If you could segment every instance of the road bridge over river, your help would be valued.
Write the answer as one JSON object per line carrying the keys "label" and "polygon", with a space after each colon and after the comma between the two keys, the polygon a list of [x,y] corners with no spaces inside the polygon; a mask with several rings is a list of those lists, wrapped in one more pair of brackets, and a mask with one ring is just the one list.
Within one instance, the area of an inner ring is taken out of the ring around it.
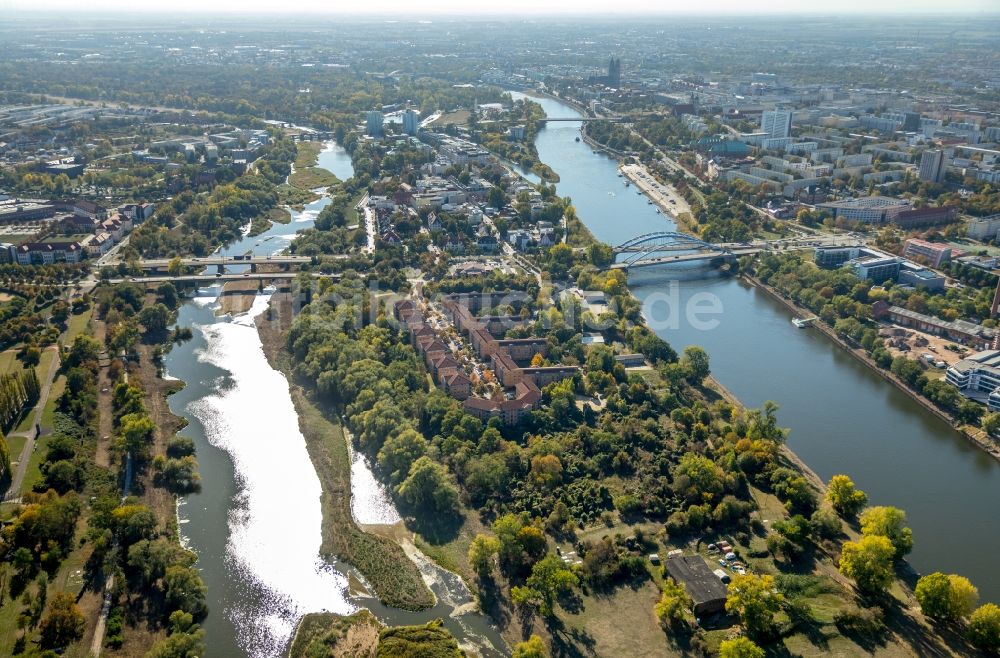
{"label": "road bridge over river", "polygon": [[740,256],[757,254],[764,252],[806,250],[821,246],[861,246],[860,242],[852,237],[837,235],[804,237],[774,240],[756,240],[749,242],[711,243],[692,236],[676,232],[656,232],[638,236],[613,248],[614,262],[608,268],[628,271],[635,268],[684,263],[695,263],[701,261],[720,265],[731,262]]}
{"label": "road bridge over river", "polygon": [[[252,281],[263,282],[292,280],[299,276],[299,272],[256,273],[250,272],[234,273],[198,274],[173,276],[165,275],[141,276],[109,279],[107,283],[116,284],[130,282],[145,284],[158,284],[166,282],[175,283],[195,283],[205,285],[235,281]],[[332,278],[341,278],[340,274],[326,274],[313,272],[309,275],[315,278],[323,277]]]}
{"label": "road bridge over river", "polygon": [[[216,266],[218,273],[225,273],[227,267],[244,266],[249,266],[251,272],[257,272],[260,265],[265,265],[284,271],[288,271],[313,263],[310,256],[293,255],[247,256],[226,256],[184,257],[179,259],[180,264],[184,267],[192,268]],[[166,272],[174,259],[144,259],[137,261],[137,265],[143,270],[153,272],[159,271]],[[114,267],[118,264],[108,263],[105,267]]]}

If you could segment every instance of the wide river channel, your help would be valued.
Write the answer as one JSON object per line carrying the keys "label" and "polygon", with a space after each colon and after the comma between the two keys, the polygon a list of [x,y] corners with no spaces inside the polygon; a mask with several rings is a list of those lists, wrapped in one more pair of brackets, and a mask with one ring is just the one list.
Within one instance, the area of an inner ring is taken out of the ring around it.
{"label": "wide river channel", "polygon": [[[198,566],[209,588],[210,613],[204,624],[209,657],[281,656],[300,616],[320,610],[347,613],[366,606],[389,624],[417,623],[440,616],[461,641],[492,656],[491,646],[501,646],[494,630],[478,615],[452,613],[468,607],[468,594],[458,579],[424,564],[440,604],[420,615],[385,609],[372,599],[349,591],[349,566],[324,563],[319,557],[321,519],[319,482],[308,456],[284,377],[267,364],[252,319],[266,308],[267,295],[260,295],[251,311],[233,319],[216,315],[219,288],[213,285],[181,308],[178,324],[194,327],[194,339],[174,348],[166,358],[167,372],[188,385],[170,399],[171,410],[190,421],[183,433],[195,439],[203,478],[203,492],[184,499],[179,509],[182,538],[199,556]],[[836,473],[848,473],[876,504],[893,504],[906,510],[916,539],[910,561],[919,572],[938,570],[970,576],[985,600],[1000,601],[1000,569],[996,569],[989,548],[1000,544],[1000,529],[995,510],[1000,497],[1000,465],[965,442],[956,432],[815,332],[794,328],[789,311],[762,293],[732,278],[662,279],[661,282],[631,286],[651,321],[678,318],[653,328],[678,350],[691,343],[703,346],[711,356],[713,374],[748,406],[777,401],[781,425],[791,428],[789,446],[824,479]],[[639,234],[675,228],[669,216],[659,214],[617,176],[617,163],[578,141],[580,123],[552,123],[538,133],[539,157],[559,174],[558,194],[571,197],[580,217],[599,240],[615,245]],[[285,248],[298,230],[307,229],[328,200],[324,198],[292,214],[292,222],[226,247],[225,254],[270,254]],[[359,521],[379,522],[391,506],[362,461],[355,463],[354,510]],[[352,175],[348,154],[331,145],[321,154],[319,164],[344,179]],[[687,320],[684,310],[692,303],[721,307],[710,329]],[[549,98],[537,98],[549,116],[580,117],[572,107]]]}
{"label": "wide river channel", "polygon": [[[844,472],[870,495],[871,503],[894,505],[906,510],[916,543],[908,561],[921,573],[940,571],[968,576],[978,587],[983,601],[1000,602],[1000,572],[990,550],[1000,542],[997,506],[1000,501],[1000,464],[974,447],[947,425],[816,332],[792,326],[790,311],[763,293],[733,278],[698,278],[672,281],[665,277],[660,283],[631,285],[658,334],[678,350],[695,343],[709,351],[713,375],[747,406],[755,407],[770,399],[780,404],[779,422],[791,430],[788,445],[823,479]],[[580,218],[598,239],[615,246],[639,234],[675,229],[675,224],[617,177],[617,162],[578,140],[580,123],[548,123],[537,135],[539,158],[559,175],[558,194],[571,197]],[[700,318],[717,321],[711,329],[688,322],[685,310],[691,302],[707,308],[720,303],[721,313]],[[534,98],[552,118],[582,116],[569,105],[547,97]]]}
{"label": "wide river channel", "polygon": [[[440,617],[464,646],[490,658],[503,655],[503,641],[485,618],[474,612],[473,598],[460,578],[423,559],[418,564],[438,601],[434,607],[416,614],[387,608],[356,586],[358,574],[348,565],[320,559],[321,530],[320,483],[310,459],[284,375],[272,369],[264,354],[253,318],[267,310],[268,292],[258,295],[250,312],[231,317],[217,313],[221,285],[202,288],[179,311],[178,324],[193,328],[193,339],[175,347],[165,359],[167,375],[184,381],[186,386],[170,398],[170,409],[190,422],[182,433],[195,439],[202,478],[202,491],[181,500],[178,511],[182,541],[199,555],[197,565],[208,588],[209,615],[204,622],[208,658],[271,658],[284,655],[298,621],[305,613],[325,611],[347,614],[365,606],[387,625],[420,624]],[[383,524],[400,520],[389,497],[361,455],[354,454],[352,466],[352,511],[358,523]],[[297,231],[309,228],[329,199],[324,197],[292,213],[291,224],[276,224],[263,234],[239,240],[220,251],[226,255],[268,255],[287,248]],[[331,143],[320,153],[318,165],[345,179],[353,175],[349,154]]]}

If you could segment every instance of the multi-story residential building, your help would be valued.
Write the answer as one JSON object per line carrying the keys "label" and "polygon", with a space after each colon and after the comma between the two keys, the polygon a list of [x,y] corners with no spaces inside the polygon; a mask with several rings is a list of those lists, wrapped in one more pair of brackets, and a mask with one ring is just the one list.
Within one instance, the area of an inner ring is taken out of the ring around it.
{"label": "multi-story residential building", "polygon": [[761,132],[766,133],[768,138],[786,138],[791,136],[792,115],[792,111],[773,110],[775,111],[764,111],[761,116]]}
{"label": "multi-story residential building", "polygon": [[86,253],[90,256],[98,257],[108,252],[114,244],[112,236],[106,232],[102,231],[94,235],[89,236],[86,240],[81,243]]}
{"label": "multi-story residential building", "polygon": [[383,134],[383,129],[384,117],[383,113],[377,110],[372,110],[367,113],[366,120],[366,134],[371,137],[381,137]]}
{"label": "multi-story residential building", "polygon": [[76,263],[80,261],[82,249],[78,243],[28,243],[20,245],[16,251],[18,265],[45,265],[62,262],[67,263]]}
{"label": "multi-story residential building", "polygon": [[864,115],[859,118],[860,127],[882,133],[891,134],[900,128],[901,122],[898,117],[890,116],[879,117],[874,115]]}
{"label": "multi-story residential building", "polygon": [[840,162],[840,166],[845,167],[864,167],[871,166],[874,157],[869,153],[861,153],[857,154],[847,155],[842,158]]}
{"label": "multi-story residential building", "polygon": [[939,149],[929,149],[922,152],[918,174],[919,180],[929,182],[941,182],[944,178],[947,168],[947,164],[944,151]]}
{"label": "multi-story residential building", "polygon": [[966,235],[974,239],[981,240],[991,240],[996,239],[1000,230],[1000,213],[982,218],[973,218],[969,219],[966,225]]}
{"label": "multi-story residential building", "polygon": [[417,134],[419,127],[419,114],[412,109],[406,109],[402,115],[402,121],[404,133],[408,135],[414,136]]}
{"label": "multi-story residential building", "polygon": [[450,347],[426,321],[414,302],[409,300],[398,301],[394,307],[395,316],[408,327],[413,344],[442,388],[450,395],[463,401],[463,408],[469,413],[485,421],[497,416],[506,424],[517,424],[541,402],[540,387],[572,376],[580,370],[575,366],[521,367],[516,361],[528,361],[537,354],[546,355],[548,348],[547,340],[540,338],[498,340],[490,333],[493,328],[498,335],[504,333],[504,326],[492,326],[496,324],[514,326],[522,321],[520,316],[506,315],[475,316],[476,312],[493,307],[500,303],[518,305],[528,298],[524,292],[503,291],[488,293],[449,296],[441,304],[456,329],[468,336],[469,344],[480,358],[490,361],[497,380],[506,388],[514,390],[513,397],[500,399],[473,396],[472,382],[453,355]]}
{"label": "multi-story residential building", "polygon": [[155,210],[155,204],[151,203],[145,203],[141,204],[126,204],[119,209],[120,214],[131,219],[135,223],[140,223],[145,220],[150,218]]}

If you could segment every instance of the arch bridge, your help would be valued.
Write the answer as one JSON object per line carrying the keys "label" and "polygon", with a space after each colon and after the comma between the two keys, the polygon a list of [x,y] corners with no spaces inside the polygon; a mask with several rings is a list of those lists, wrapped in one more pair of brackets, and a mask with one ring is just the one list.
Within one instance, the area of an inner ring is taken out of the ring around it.
{"label": "arch bridge", "polygon": [[613,248],[615,262],[610,268],[627,270],[633,267],[660,264],[720,259],[729,260],[735,258],[735,254],[729,247],[710,243],[692,236],[676,232],[654,232],[635,237]]}

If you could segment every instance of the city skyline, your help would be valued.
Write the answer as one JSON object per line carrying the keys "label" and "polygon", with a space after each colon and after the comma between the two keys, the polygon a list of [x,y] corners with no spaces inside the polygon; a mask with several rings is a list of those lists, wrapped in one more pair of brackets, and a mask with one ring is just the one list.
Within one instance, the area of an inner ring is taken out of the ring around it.
{"label": "city skyline", "polygon": [[947,12],[942,11],[940,3],[930,0],[889,0],[875,4],[857,0],[845,0],[835,6],[806,4],[790,0],[775,0],[764,6],[749,6],[736,0],[709,0],[693,5],[675,0],[631,0],[616,4],[614,11],[608,11],[607,4],[589,0],[555,0],[543,5],[527,0],[509,0],[502,8],[477,8],[459,0],[438,0],[424,5],[419,13],[413,11],[413,5],[399,0],[376,0],[360,7],[347,3],[332,3],[321,0],[298,0],[280,5],[264,0],[217,0],[209,4],[195,0],[155,1],[138,6],[126,0],[103,0],[89,4],[86,10],[81,10],[77,0],[46,0],[39,2],[24,0],[0,0],[0,11],[17,11],[27,13],[68,10],[78,14],[126,11],[130,13],[145,14],[160,12],[210,14],[269,14],[273,13],[372,16],[387,14],[417,18],[425,16],[460,18],[470,16],[511,16],[512,12],[533,16],[591,16],[680,15],[689,16],[726,14],[731,16],[812,15],[885,15],[902,12],[904,16],[944,14],[1000,14],[1000,5],[990,0],[958,0],[948,5]]}

